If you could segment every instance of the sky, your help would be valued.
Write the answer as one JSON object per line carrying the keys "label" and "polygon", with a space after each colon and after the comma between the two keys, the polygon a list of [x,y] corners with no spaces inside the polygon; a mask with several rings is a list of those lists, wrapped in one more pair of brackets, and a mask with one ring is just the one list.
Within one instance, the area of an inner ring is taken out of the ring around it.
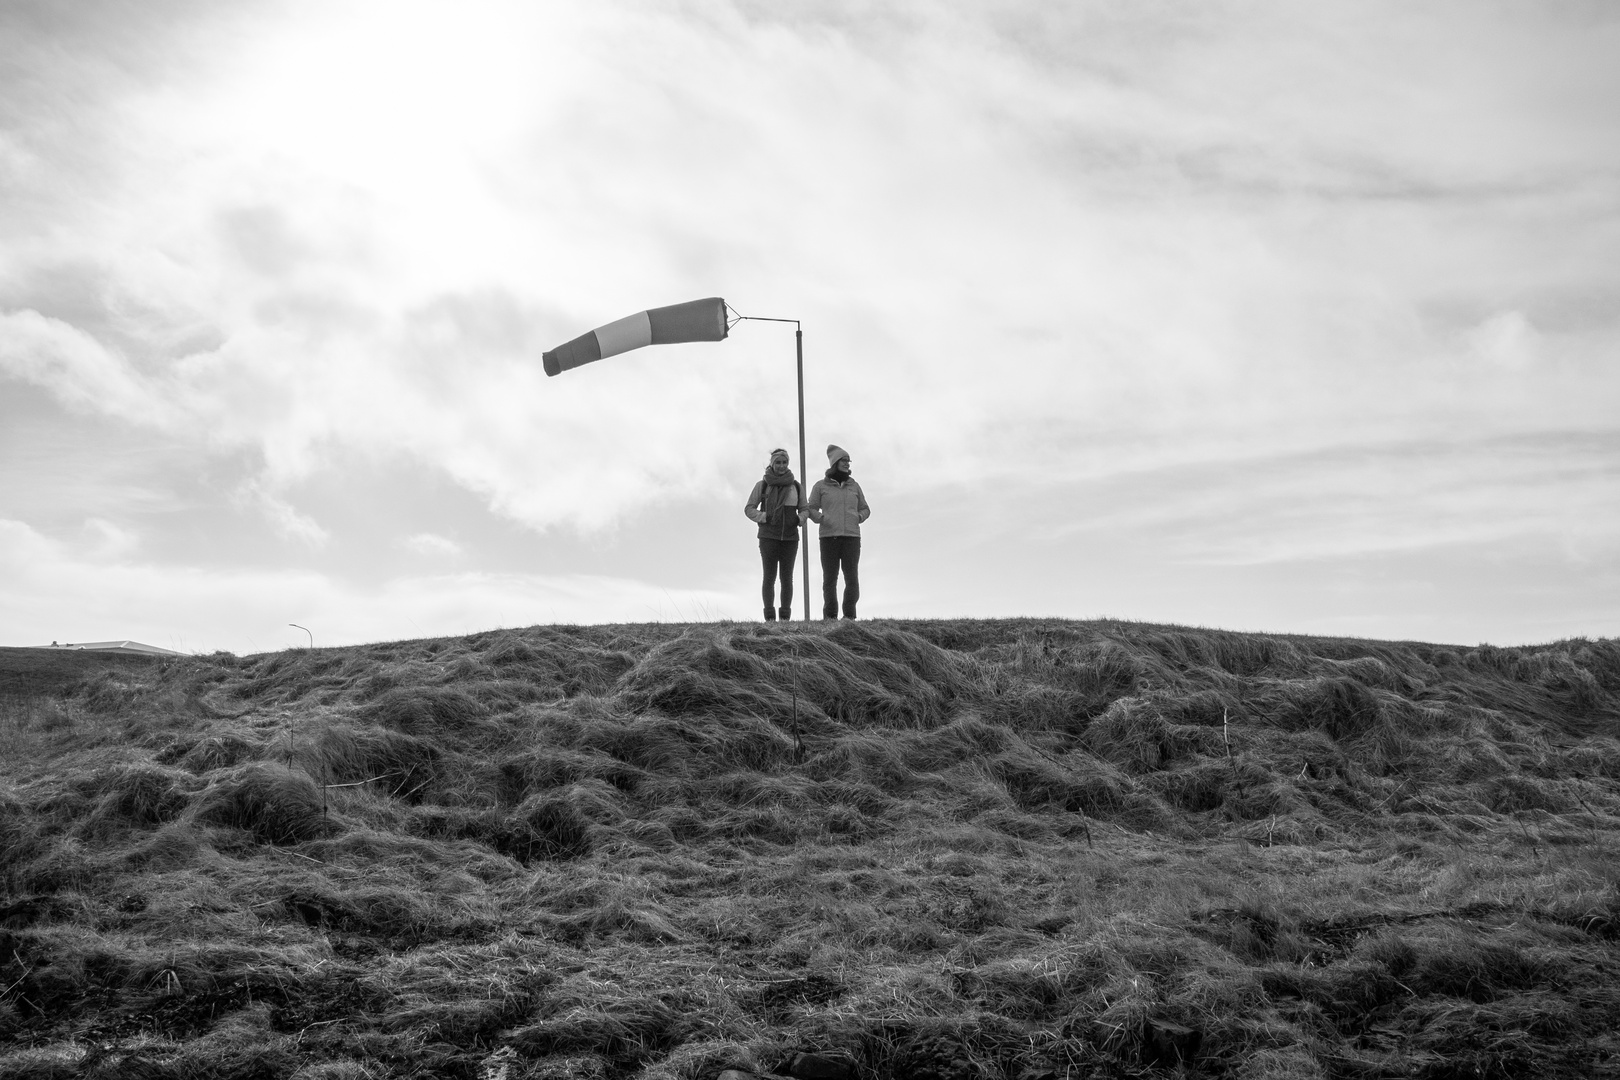
{"label": "sky", "polygon": [[[129,638],[186,652],[257,652],[561,623],[757,620],[761,612],[756,532],[741,510],[773,447],[791,448],[798,476],[819,479],[830,442],[847,448],[873,512],[863,529],[862,618],[1104,617],[1253,631],[1508,645],[1620,634],[1620,10],[1607,0],[1200,0],[933,0],[879,4],[790,0],[238,0],[9,0],[0,7],[0,646]],[[743,321],[724,342],[655,346],[546,378],[541,352],[633,311],[716,295],[741,314],[802,320],[808,461],[799,461],[792,326]]]}

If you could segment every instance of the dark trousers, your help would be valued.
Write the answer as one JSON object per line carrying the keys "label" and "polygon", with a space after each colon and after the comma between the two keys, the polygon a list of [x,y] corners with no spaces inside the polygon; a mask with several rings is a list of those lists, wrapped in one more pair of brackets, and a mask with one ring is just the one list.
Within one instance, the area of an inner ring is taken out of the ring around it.
{"label": "dark trousers", "polygon": [[799,544],[798,539],[786,540],[759,538],[759,544],[763,572],[762,597],[767,620],[775,616],[774,598],[776,579],[780,576],[780,613],[783,618],[789,618],[793,595],[793,575]]}
{"label": "dark trousers", "polygon": [[823,578],[823,616],[830,619],[838,617],[837,578],[841,566],[843,571],[845,582],[842,610],[844,618],[856,619],[856,606],[860,595],[858,569],[861,546],[860,537],[820,537],[820,550]]}

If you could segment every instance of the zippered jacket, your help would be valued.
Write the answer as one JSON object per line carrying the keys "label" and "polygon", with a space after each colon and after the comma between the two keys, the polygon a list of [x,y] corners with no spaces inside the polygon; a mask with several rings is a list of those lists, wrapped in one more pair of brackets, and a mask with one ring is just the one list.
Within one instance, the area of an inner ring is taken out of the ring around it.
{"label": "zippered jacket", "polygon": [[[799,538],[799,522],[798,511],[802,494],[802,488],[796,479],[788,486],[781,503],[774,511],[764,511],[769,489],[763,479],[756,482],[744,507],[745,516],[759,524],[758,538],[795,541]],[[761,512],[767,512],[766,521],[760,521]]]}
{"label": "zippered jacket", "polygon": [[839,482],[823,478],[814,484],[806,507],[811,519],[819,523],[819,535],[822,539],[843,536],[860,537],[860,524],[870,516],[870,510],[859,483],[851,478]]}

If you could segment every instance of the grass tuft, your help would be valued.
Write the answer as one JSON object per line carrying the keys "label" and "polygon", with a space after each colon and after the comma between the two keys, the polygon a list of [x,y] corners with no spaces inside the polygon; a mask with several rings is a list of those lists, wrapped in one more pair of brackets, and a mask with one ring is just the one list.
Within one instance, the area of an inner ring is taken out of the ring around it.
{"label": "grass tuft", "polygon": [[193,819],[199,823],[243,829],[261,843],[280,845],[298,843],[325,835],[334,827],[323,813],[323,803],[319,790],[307,775],[280,766],[260,763],[242,767],[215,781],[198,796],[193,804]]}
{"label": "grass tuft", "polygon": [[362,710],[360,715],[367,721],[393,727],[407,734],[423,734],[464,732],[477,726],[487,713],[487,709],[466,692],[452,688],[432,687],[397,687],[384,692]]}
{"label": "grass tuft", "polygon": [[590,823],[571,803],[561,798],[534,796],[492,826],[490,838],[495,849],[525,865],[537,860],[561,860],[581,858],[589,854],[592,848]]}
{"label": "grass tuft", "polygon": [[117,766],[94,775],[95,789],[105,793],[87,818],[86,827],[92,830],[105,830],[123,827],[150,827],[174,820],[188,806],[193,793],[200,785],[190,774],[158,765],[137,762]]}

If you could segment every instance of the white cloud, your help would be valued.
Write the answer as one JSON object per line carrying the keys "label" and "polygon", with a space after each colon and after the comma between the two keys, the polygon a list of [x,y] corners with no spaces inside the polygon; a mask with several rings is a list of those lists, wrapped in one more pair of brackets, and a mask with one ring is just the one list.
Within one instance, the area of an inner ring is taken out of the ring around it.
{"label": "white cloud", "polygon": [[405,537],[401,542],[408,550],[420,555],[437,558],[457,558],[465,553],[462,545],[451,539],[434,533],[422,532]]}
{"label": "white cloud", "polygon": [[1486,364],[1511,371],[1522,371],[1535,365],[1540,348],[1540,334],[1521,311],[1504,311],[1491,316],[1472,329],[1466,336],[1466,344],[1470,351]]}
{"label": "white cloud", "polygon": [[[829,440],[850,446],[874,492],[1082,483],[1211,463],[1325,456],[1322,483],[1267,479],[1253,500],[1299,525],[1279,533],[1274,553],[1346,550],[1430,535],[1400,525],[1431,499],[1460,535],[1494,535],[1547,509],[1533,486],[1509,486],[1504,512],[1448,494],[1449,474],[1397,471],[1390,485],[1329,450],[1614,427],[1620,409],[1619,324],[1608,301],[1620,288],[1620,210],[1608,180],[1620,160],[1609,111],[1620,90],[1620,21],[1599,11],[1376,4],[1146,6],[1014,4],[832,9],[705,0],[538,6],[492,0],[454,6],[357,0],[332,4],[0,17],[23,62],[1,78],[0,377],[41,386],[71,408],[159,433],[196,454],[198,472],[264,517],[303,559],[343,548],[336,526],[294,506],[299,485],[354,460],[403,461],[446,477],[528,529],[601,532],[685,501],[731,507],[768,446],[794,442],[793,342],[788,327],[742,324],[724,344],[653,348],[547,380],[540,351],[635,309],[719,292],[745,313],[803,318],[810,456]],[[1258,550],[1226,505],[1178,489],[1172,506],[1123,505],[1124,516],[1211,514],[1239,553]],[[973,522],[1016,550],[1023,521]],[[1060,506],[1053,529],[1084,522],[1084,511]],[[416,534],[417,554],[452,554]]]}
{"label": "white cloud", "polygon": [[[886,29],[903,48],[867,50],[861,19],[821,28],[739,21],[728,6],[601,8],[564,17],[498,4],[393,8],[381,23],[359,4],[328,8],[303,23],[266,23],[205,92],[183,81],[128,106],[142,145],[124,213],[82,237],[123,259],[158,244],[208,273],[170,274],[171,305],[206,307],[229,345],[190,364],[184,385],[212,396],[202,426],[217,439],[256,441],[280,480],[320,466],[325,439],[420,455],[528,523],[604,527],[652,490],[689,493],[746,445],[792,422],[785,344],[750,326],[724,346],[622,359],[607,372],[535,379],[537,351],[637,307],[721,289],[743,309],[806,317],[812,425],[864,433],[873,449],[974,472],[988,463],[965,449],[1004,416],[1122,430],[1301,428],[1366,420],[1397,395],[1424,409],[1457,401],[1457,393],[1402,361],[1445,346],[1413,332],[1412,312],[1434,285],[1406,280],[1393,251],[1430,261],[1464,236],[1501,230],[1446,196],[1457,175],[1519,177],[1497,146],[1544,118],[1517,101],[1492,125],[1426,140],[1408,114],[1471,96],[1498,76],[1484,66],[1453,62],[1420,79],[1389,83],[1389,69],[1433,43],[1427,15],[1392,24],[1332,7],[1308,19],[1126,17],[1097,10],[1041,23],[1050,64],[1036,35],[1013,33],[1037,8],[998,16],[1016,46],[985,45],[979,16],[920,12]],[[423,314],[481,293],[511,299],[449,319]],[[528,42],[542,37],[560,65],[536,70]],[[1506,27],[1473,31],[1491,52],[1511,39]],[[1355,368],[1356,380],[1324,385],[1321,372]],[[645,455],[646,445],[682,446],[680,457]],[[488,334],[496,318],[509,325],[498,348]],[[1425,266],[1441,282],[1462,267]],[[1563,140],[1543,165],[1565,165]],[[422,81],[424,64],[453,75]]]}
{"label": "white cloud", "polygon": [[177,569],[156,564],[82,557],[23,523],[0,518],[0,565],[28,567],[28,574],[0,575],[0,640],[16,646],[48,641],[129,638],[184,651],[256,652],[304,643],[303,633],[285,628],[290,621],[309,627],[319,645],[338,645],[403,637],[461,634],[498,626],[566,623],[685,621],[727,617],[738,605],[734,596],[703,590],[666,588],[635,580],[579,575],[502,574],[473,572],[398,578],[368,589],[322,573],[301,570]]}
{"label": "white cloud", "polygon": [[327,544],[330,539],[328,531],[312,518],[298,510],[282,497],[267,488],[260,482],[250,481],[237,489],[236,498],[237,504],[260,514],[282,538],[305,547],[318,548]]}
{"label": "white cloud", "polygon": [[50,318],[31,310],[0,313],[0,373],[47,388],[71,407],[105,413],[131,422],[170,425],[182,414],[128,365],[85,332],[58,319]]}
{"label": "white cloud", "polygon": [[117,559],[133,553],[140,546],[140,538],[135,531],[98,517],[87,518],[84,524],[84,531],[90,541],[90,555],[101,560]]}

